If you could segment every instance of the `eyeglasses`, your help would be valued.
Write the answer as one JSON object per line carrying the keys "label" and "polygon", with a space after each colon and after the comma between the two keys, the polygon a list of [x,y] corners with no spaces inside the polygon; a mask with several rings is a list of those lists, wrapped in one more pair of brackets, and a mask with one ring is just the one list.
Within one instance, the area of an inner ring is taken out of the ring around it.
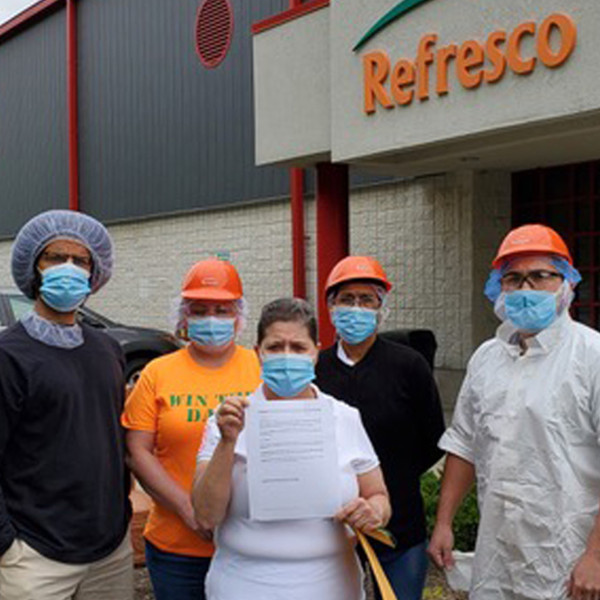
{"label": "eyeglasses", "polygon": [[378,308],[380,302],[378,296],[371,294],[359,294],[355,295],[350,293],[341,293],[335,299],[335,304],[340,306],[349,307],[359,306],[365,308]]}
{"label": "eyeglasses", "polygon": [[220,318],[229,318],[237,316],[237,307],[233,302],[230,304],[199,304],[192,306],[189,310],[189,315],[197,317],[207,317],[212,316]]}
{"label": "eyeglasses", "polygon": [[560,273],[546,270],[533,270],[526,273],[513,272],[509,272],[501,277],[501,282],[504,289],[509,290],[513,290],[520,289],[526,281],[534,290],[546,289],[550,283],[557,278],[564,280],[564,276]]}
{"label": "eyeglasses", "polygon": [[85,256],[61,253],[53,252],[42,252],[41,258],[48,263],[52,265],[59,265],[70,261],[78,267],[90,270],[92,266],[92,260],[90,256]]}

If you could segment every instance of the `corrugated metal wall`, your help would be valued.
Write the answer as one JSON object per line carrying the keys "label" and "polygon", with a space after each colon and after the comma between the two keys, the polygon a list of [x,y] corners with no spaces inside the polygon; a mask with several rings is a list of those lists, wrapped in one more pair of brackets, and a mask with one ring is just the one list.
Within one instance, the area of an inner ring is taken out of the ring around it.
{"label": "corrugated metal wall", "polygon": [[[202,0],[82,0],[78,1],[79,78],[80,208],[108,222],[197,209],[225,206],[289,195],[289,176],[286,168],[254,166],[254,135],[251,24],[288,8],[289,0],[231,0],[234,16],[234,36],[228,55],[217,69],[206,70],[195,51],[195,21]],[[29,217],[47,208],[68,206],[68,174],[65,9],[59,9],[0,44],[0,237],[11,236]],[[308,193],[314,190],[314,174],[310,170],[306,180]],[[353,176],[354,185],[372,180]]]}
{"label": "corrugated metal wall", "polygon": [[233,0],[234,36],[228,56],[216,69],[206,70],[195,53],[195,22],[200,0],[82,0],[79,5],[81,208],[105,220],[137,217],[190,209],[220,206],[288,194],[289,187],[288,173],[284,168],[254,168],[254,136],[253,129],[251,23],[286,9],[288,0]]}
{"label": "corrugated metal wall", "polygon": [[35,213],[48,208],[68,206],[68,170],[65,47],[65,10],[50,14],[40,22],[0,45],[0,236],[10,235]]}

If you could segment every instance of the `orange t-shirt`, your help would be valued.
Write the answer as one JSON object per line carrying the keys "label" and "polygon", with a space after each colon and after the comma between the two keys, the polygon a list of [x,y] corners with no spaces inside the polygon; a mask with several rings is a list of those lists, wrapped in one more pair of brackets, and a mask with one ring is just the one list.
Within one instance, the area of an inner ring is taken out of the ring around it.
{"label": "orange t-shirt", "polygon": [[[252,393],[260,384],[260,366],[255,352],[237,345],[234,354],[224,366],[213,369],[197,365],[186,348],[153,360],[145,367],[134,389],[127,399],[121,421],[125,428],[155,433],[155,454],[167,473],[180,485],[191,492],[197,455],[207,420],[224,398],[235,395],[246,396]],[[154,502],[143,535],[154,545],[164,551],[191,556],[211,556],[214,550],[213,545],[203,540],[186,526],[175,513]]]}

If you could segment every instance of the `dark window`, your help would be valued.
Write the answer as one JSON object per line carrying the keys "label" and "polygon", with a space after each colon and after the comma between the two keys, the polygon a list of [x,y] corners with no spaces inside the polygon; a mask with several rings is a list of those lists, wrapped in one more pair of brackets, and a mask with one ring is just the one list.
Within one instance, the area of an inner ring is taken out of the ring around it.
{"label": "dark window", "polygon": [[581,273],[583,280],[578,287],[572,311],[574,318],[596,329],[600,329],[600,161],[518,172],[513,174],[512,183],[512,215],[513,227],[531,223],[542,223],[550,226],[557,230],[565,240],[571,251],[575,265]]}

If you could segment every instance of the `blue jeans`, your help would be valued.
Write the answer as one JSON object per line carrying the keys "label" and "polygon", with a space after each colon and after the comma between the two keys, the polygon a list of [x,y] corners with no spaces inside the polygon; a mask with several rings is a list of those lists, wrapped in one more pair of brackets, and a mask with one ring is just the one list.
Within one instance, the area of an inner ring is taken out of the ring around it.
{"label": "blue jeans", "polygon": [[426,541],[401,552],[396,552],[379,557],[382,566],[398,599],[405,600],[421,600],[428,566],[428,561],[426,553]]}
{"label": "blue jeans", "polygon": [[156,600],[205,600],[205,578],[209,568],[211,557],[194,557],[166,552],[157,548],[146,540],[145,547],[146,562]]}

